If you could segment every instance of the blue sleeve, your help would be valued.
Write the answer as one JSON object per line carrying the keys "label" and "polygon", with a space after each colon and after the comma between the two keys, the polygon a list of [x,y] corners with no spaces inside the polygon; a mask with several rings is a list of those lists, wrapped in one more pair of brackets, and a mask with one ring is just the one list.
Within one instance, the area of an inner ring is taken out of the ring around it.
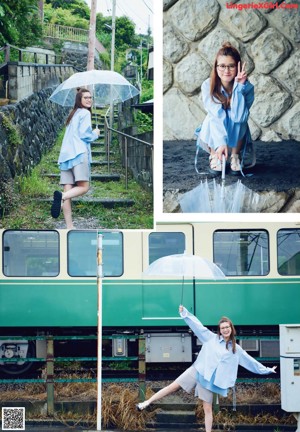
{"label": "blue sleeve", "polygon": [[184,308],[183,312],[179,315],[184,319],[186,323],[198,338],[202,344],[203,343],[204,343],[211,339],[211,338],[216,336],[214,333],[204,326],[203,325],[194,315],[189,312],[188,312],[186,308]]}
{"label": "blue sleeve", "polygon": [[251,372],[258,374],[269,374],[274,372],[271,368],[265,366],[256,360],[252,357],[244,350],[241,347],[237,346],[237,348],[239,352],[239,364]]}
{"label": "blue sleeve", "polygon": [[209,79],[205,81],[204,81],[201,87],[202,97],[203,102],[205,110],[207,111],[207,113],[219,119],[224,120],[226,116],[225,110],[224,110],[222,105],[221,102],[214,102],[210,94],[210,81]]}
{"label": "blue sleeve", "polygon": [[79,124],[78,130],[79,138],[87,144],[97,139],[98,135],[94,132],[93,132],[91,124],[91,116],[89,111],[85,109],[82,115],[80,115]]}
{"label": "blue sleeve", "polygon": [[234,84],[230,110],[229,111],[229,115],[232,121],[236,123],[242,123],[247,122],[249,115],[249,110],[254,100],[254,86],[247,81],[246,80],[245,84],[241,84],[236,82]]}

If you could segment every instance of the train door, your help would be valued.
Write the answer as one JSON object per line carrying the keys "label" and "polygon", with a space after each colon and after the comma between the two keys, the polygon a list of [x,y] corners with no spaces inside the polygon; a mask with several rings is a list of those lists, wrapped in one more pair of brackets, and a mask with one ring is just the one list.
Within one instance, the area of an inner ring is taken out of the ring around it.
{"label": "train door", "polygon": [[[183,280],[183,278],[169,277],[157,275],[155,276],[144,276],[143,281],[143,291],[142,295],[143,311],[143,320],[152,321],[152,325],[164,325],[165,320],[176,320],[180,319],[178,313],[178,306],[181,302],[193,312],[194,306],[194,297],[193,292],[194,288],[194,284],[193,280]],[[145,271],[152,262],[162,257],[175,254],[181,254],[186,252],[192,255],[194,251],[193,242],[193,226],[190,224],[158,224],[155,231],[144,233],[143,238],[143,271]]]}

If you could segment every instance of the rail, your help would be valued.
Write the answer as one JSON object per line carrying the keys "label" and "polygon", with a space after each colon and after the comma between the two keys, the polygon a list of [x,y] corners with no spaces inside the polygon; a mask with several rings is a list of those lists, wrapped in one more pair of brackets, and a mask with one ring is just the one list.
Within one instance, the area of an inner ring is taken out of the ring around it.
{"label": "rail", "polygon": [[89,30],[82,29],[68,26],[56,25],[58,24],[43,23],[43,36],[51,38],[67,40],[71,41],[78,42],[88,43],[89,39]]}
{"label": "rail", "polygon": [[[34,357],[18,358],[19,361],[30,362],[46,362],[46,369],[45,378],[30,378],[0,379],[0,384],[42,383],[46,384],[47,400],[47,413],[49,416],[54,414],[54,383],[61,383],[97,382],[97,378],[54,378],[54,363],[64,362],[89,361],[97,361],[97,357],[54,357],[54,341],[71,340],[95,340],[98,336],[56,336],[48,335],[46,336],[0,336],[0,340],[24,340],[29,341],[46,340],[46,357]],[[138,382],[139,386],[139,400],[144,400],[145,392],[145,373],[146,369],[145,364],[145,335],[113,335],[101,337],[105,340],[122,339],[138,340],[138,356],[106,357],[102,357],[102,361],[138,361],[138,378],[102,378],[102,382]],[[0,358],[0,361],[4,363],[16,363],[16,358]]]}
{"label": "rail", "polygon": [[108,110],[105,116],[105,120],[104,129],[106,148],[108,167],[108,173],[110,170],[110,144],[112,140],[112,134],[114,133],[119,136],[124,138],[124,149],[125,181],[125,186],[127,191],[128,187],[128,139],[143,145],[151,149],[151,172],[153,172],[153,151],[154,147],[153,144],[119,131],[109,126],[108,121]]}
{"label": "rail", "polygon": [[[72,27],[68,26],[64,26],[56,24],[44,23],[43,26],[43,36],[45,37],[81,43],[89,43],[89,30]],[[99,53],[106,52],[105,48],[100,41],[96,37],[95,42],[95,48]]]}
{"label": "rail", "polygon": [[28,48],[26,49],[17,47],[13,45],[9,44],[5,44],[4,46],[0,48],[0,52],[4,51],[4,60],[5,64],[11,61],[11,55],[12,57],[11,51],[12,49],[18,51],[18,61],[23,63],[24,59],[24,54],[28,53],[29,54],[33,54],[34,59],[34,63],[38,63],[38,56],[45,56],[45,61],[43,64],[49,65],[49,59],[50,57],[54,57],[54,64],[60,64],[61,62],[61,55],[45,53],[40,51],[33,48]]}

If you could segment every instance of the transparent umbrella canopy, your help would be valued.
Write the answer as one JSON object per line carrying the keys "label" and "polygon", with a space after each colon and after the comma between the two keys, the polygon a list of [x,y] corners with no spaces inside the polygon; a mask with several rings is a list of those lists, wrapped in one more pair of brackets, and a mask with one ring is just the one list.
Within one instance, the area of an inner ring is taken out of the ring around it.
{"label": "transparent umbrella canopy", "polygon": [[183,194],[179,201],[183,213],[255,213],[260,212],[264,209],[266,197],[255,192],[246,187],[240,180],[231,185],[225,186],[224,182],[218,183],[214,178],[211,182],[206,180],[201,182],[197,187]]}
{"label": "transparent umbrella canopy", "polygon": [[110,103],[122,102],[131,98],[139,94],[139,90],[135,87],[121,75],[117,72],[105,70],[92,70],[74,74],[58,86],[49,98],[49,100],[62,106],[69,107],[73,107],[78,87],[88,88],[93,93],[94,105],[99,106],[104,106],[112,104]]}
{"label": "transparent umbrella canopy", "polygon": [[179,254],[169,255],[158,259],[151,264],[143,273],[146,276],[171,276],[185,278],[193,278],[219,280],[226,279],[225,275],[222,271],[216,264],[209,260],[199,256],[183,253],[185,254]]}

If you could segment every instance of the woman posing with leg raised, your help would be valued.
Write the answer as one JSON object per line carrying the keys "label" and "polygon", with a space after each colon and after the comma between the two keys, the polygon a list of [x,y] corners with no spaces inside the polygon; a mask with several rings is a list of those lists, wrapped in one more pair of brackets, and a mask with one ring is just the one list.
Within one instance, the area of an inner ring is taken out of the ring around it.
{"label": "woman posing with leg raised", "polygon": [[168,386],[162,389],[147,400],[137,405],[138,410],[143,410],[152,403],[180,389],[181,388],[188,392],[195,388],[195,396],[199,397],[203,402],[205,418],[205,428],[206,432],[211,432],[213,419],[212,411],[213,393],[217,393],[223,396],[227,396],[228,388],[233,387],[237,378],[237,373],[239,365],[256,374],[266,374],[275,373],[276,366],[270,368],[263,365],[253,358],[236,343],[236,334],[234,326],[229,318],[223,317],[219,320],[217,335],[204,326],[195,316],[190,313],[183,306],[179,306],[180,315],[198,338],[203,345],[197,359],[191,367],[190,367],[172,383]]}
{"label": "woman posing with leg raised", "polygon": [[66,129],[58,161],[61,172],[60,183],[64,188],[64,192],[54,191],[51,213],[52,217],[57,218],[60,213],[62,204],[63,211],[67,229],[73,228],[71,203],[71,199],[86,194],[89,189],[90,174],[91,152],[90,143],[97,139],[100,133],[99,129],[92,130],[91,117],[92,96],[88,89],[79,89],[76,95],[74,106],[66,121]]}

